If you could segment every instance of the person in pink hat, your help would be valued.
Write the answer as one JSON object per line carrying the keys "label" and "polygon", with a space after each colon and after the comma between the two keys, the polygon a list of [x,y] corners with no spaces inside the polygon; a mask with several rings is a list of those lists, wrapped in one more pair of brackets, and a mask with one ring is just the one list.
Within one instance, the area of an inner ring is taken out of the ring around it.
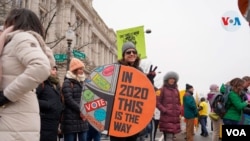
{"label": "person in pink hat", "polygon": [[[213,132],[212,133],[212,141],[219,141],[220,127],[222,124],[223,123],[221,118],[217,119],[219,120],[215,120],[211,119],[211,128]],[[216,84],[211,84],[209,87],[210,92],[207,95],[207,99],[209,102],[211,111],[209,112],[213,112],[213,110],[211,106],[211,101],[214,95],[215,95],[219,93],[219,86]]]}

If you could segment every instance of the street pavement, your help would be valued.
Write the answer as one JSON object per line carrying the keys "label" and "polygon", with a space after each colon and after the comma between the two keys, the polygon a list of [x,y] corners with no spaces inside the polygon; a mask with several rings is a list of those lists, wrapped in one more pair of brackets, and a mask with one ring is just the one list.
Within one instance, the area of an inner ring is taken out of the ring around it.
{"label": "street pavement", "polygon": [[[200,135],[200,125],[197,130],[196,128],[195,130],[194,141],[211,141],[212,139],[211,123],[210,119],[209,118],[208,116],[208,121],[207,125],[208,125],[207,127],[209,135],[208,137],[204,137]],[[181,133],[177,134],[176,133],[176,137],[175,141],[185,141],[185,134],[184,132],[185,128],[185,124],[183,121],[181,125],[183,130]],[[155,141],[164,141],[163,138],[162,131],[161,133],[158,129],[157,132],[156,136]],[[109,141],[109,138],[107,136],[103,135],[101,140],[104,141]],[[143,141],[150,141],[149,138],[145,138],[145,140]]]}
{"label": "street pavement", "polygon": [[[211,141],[212,139],[212,132],[209,132],[209,136],[207,137],[200,136],[200,134],[198,130],[194,136],[194,141]],[[182,133],[176,134],[176,138],[175,141],[185,141],[185,135],[182,131]],[[161,132],[157,132],[157,134],[155,140],[156,141],[164,141],[163,138],[163,136]],[[104,135],[103,135],[101,140],[104,141],[109,141],[109,138]],[[146,137],[144,141],[151,141],[147,138]]]}

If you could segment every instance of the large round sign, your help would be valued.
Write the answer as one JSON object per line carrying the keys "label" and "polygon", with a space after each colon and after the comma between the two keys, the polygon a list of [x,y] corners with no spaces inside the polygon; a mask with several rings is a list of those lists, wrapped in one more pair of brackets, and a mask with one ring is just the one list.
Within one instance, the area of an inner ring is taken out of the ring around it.
{"label": "large round sign", "polygon": [[152,119],[154,111],[156,104],[156,97],[155,92],[153,86],[144,73],[132,67],[115,64],[111,64],[103,66],[97,68],[93,71],[85,84],[82,94],[81,103],[81,111],[86,117],[90,124],[96,129],[101,132],[107,133],[109,135],[120,137],[125,137],[133,135],[143,130]]}

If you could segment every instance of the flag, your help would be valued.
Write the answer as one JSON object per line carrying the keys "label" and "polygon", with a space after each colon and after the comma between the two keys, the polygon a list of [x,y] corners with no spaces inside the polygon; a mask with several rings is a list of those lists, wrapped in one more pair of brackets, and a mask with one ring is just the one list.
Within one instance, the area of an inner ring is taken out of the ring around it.
{"label": "flag", "polygon": [[118,30],[116,31],[117,41],[117,45],[118,59],[121,59],[122,57],[122,46],[125,42],[130,41],[134,43],[138,52],[139,57],[142,59],[146,58],[146,54],[145,39],[144,30],[144,26],[137,26],[139,27],[134,27],[126,29]]}

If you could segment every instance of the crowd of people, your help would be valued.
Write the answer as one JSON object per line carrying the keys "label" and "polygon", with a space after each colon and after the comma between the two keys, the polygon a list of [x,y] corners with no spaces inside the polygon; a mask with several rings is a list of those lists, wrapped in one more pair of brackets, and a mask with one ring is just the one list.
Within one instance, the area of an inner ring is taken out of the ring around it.
{"label": "crowd of people", "polygon": [[244,123],[244,115],[250,115],[249,109],[250,105],[250,101],[249,97],[250,93],[249,94],[248,88],[250,85],[250,76],[245,76],[241,78],[236,77],[224,84],[224,83],[220,86],[216,84],[212,84],[210,87],[210,91],[207,95],[207,100],[209,101],[211,110],[210,112],[213,113],[215,109],[211,106],[213,97],[220,93],[224,94],[226,90],[229,89],[228,100],[227,98],[226,105],[226,111],[224,115],[222,116],[217,115],[216,118],[211,118],[212,128],[213,132],[212,133],[212,141],[219,141],[222,137],[221,133],[222,127],[222,125],[236,125],[245,124],[249,125],[249,123]]}
{"label": "crowd of people", "polygon": [[[80,60],[76,58],[71,58],[68,70],[62,83],[61,84],[57,74],[58,69],[55,63],[52,51],[44,42],[44,29],[39,19],[35,13],[27,9],[22,8],[20,9],[13,9],[6,18],[3,28],[0,33],[0,126],[0,138],[6,141],[11,140],[16,140],[25,141],[29,140],[38,141],[57,141],[58,137],[63,137],[65,141],[100,141],[101,137],[101,133],[94,128],[87,120],[80,110],[81,95],[86,75],[84,72],[85,64]],[[224,116],[212,121],[211,126],[213,131],[212,136],[212,141],[218,141],[220,137],[221,124],[229,125],[246,124],[242,119],[242,113],[249,114],[249,105],[250,97],[247,89],[250,85],[250,77],[246,76],[242,78],[234,78],[225,84],[221,85],[212,84],[206,98],[203,96],[198,104],[193,97],[194,88],[191,84],[186,84],[186,90],[183,99],[183,106],[181,103],[180,92],[178,89],[178,84],[179,76],[177,72],[168,71],[163,78],[163,84],[161,88],[154,87],[156,92],[156,98],[155,113],[147,127],[136,134],[131,136],[125,137],[110,136],[110,141],[143,141],[145,136],[150,135],[150,141],[154,141],[157,129],[163,133],[164,141],[172,141],[176,139],[176,134],[181,133],[181,117],[184,116],[186,124],[186,141],[194,141],[194,119],[198,118],[201,128],[200,136],[208,137],[207,120],[209,113],[209,103],[216,94],[224,91],[226,86],[230,86],[230,91],[227,103],[227,111]],[[154,86],[155,71],[158,67],[152,68],[146,74],[140,67],[140,58],[134,42],[125,42],[122,47],[122,58],[116,62],[119,64],[132,67],[144,73],[152,84]],[[211,113],[214,109],[210,106]]]}
{"label": "crowd of people", "polygon": [[[83,85],[87,75],[84,73],[85,65],[82,61],[76,58],[71,58],[68,70],[62,83],[61,84],[57,74],[58,69],[55,62],[52,50],[46,44],[44,40],[45,35],[43,27],[37,15],[31,10],[23,8],[19,8],[11,10],[7,17],[3,26],[1,26],[0,45],[0,103],[0,135],[1,139],[6,141],[11,140],[16,140],[25,141],[29,140],[38,141],[57,141],[59,135],[66,141],[100,141],[101,133],[97,131],[94,127],[89,124],[85,116],[80,110],[80,104]],[[125,42],[122,48],[122,59],[118,60],[118,64],[132,67],[137,69],[143,73],[142,69],[139,67],[140,63],[140,59],[135,46],[132,42]],[[133,136],[123,137],[110,136],[110,141],[135,141],[142,138],[148,132],[147,127]],[[145,74],[153,85],[154,80],[156,67]]]}

